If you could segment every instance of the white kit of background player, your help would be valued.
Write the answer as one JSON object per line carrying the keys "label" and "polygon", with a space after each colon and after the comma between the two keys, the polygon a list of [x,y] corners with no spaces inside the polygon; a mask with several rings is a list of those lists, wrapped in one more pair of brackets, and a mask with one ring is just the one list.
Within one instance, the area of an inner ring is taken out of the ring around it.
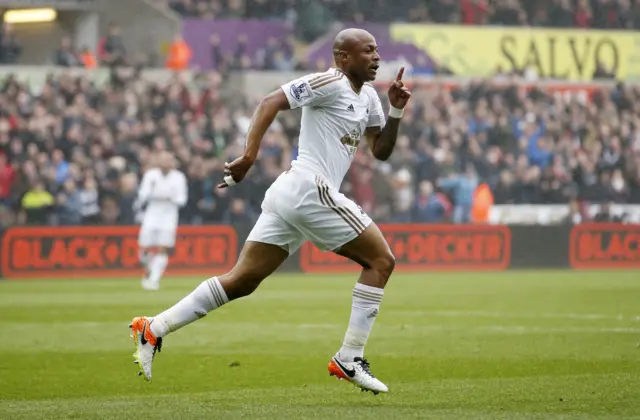
{"label": "white kit of background player", "polygon": [[142,287],[147,290],[158,290],[161,278],[168,264],[168,251],[175,246],[176,237],[179,218],[179,209],[187,203],[188,191],[186,176],[180,171],[174,168],[174,157],[165,151],[159,158],[159,167],[149,169],[144,175],[140,187],[137,200],[137,205],[146,207],[138,239],[141,262],[145,268],[145,274],[142,281]]}

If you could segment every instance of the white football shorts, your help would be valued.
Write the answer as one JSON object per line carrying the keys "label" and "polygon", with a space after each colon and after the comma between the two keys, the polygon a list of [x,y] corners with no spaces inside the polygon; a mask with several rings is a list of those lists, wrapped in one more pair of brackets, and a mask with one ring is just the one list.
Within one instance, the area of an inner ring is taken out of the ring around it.
{"label": "white football shorts", "polygon": [[172,248],[175,246],[177,230],[160,226],[155,226],[143,223],[139,232],[138,241],[139,246],[143,248],[156,247],[161,247]]}
{"label": "white football shorts", "polygon": [[295,169],[291,169],[279,176],[266,193],[262,205],[262,213],[246,240],[276,245],[293,254],[308,239],[322,251],[337,250],[360,235],[373,222],[362,209],[332,186],[322,177]]}

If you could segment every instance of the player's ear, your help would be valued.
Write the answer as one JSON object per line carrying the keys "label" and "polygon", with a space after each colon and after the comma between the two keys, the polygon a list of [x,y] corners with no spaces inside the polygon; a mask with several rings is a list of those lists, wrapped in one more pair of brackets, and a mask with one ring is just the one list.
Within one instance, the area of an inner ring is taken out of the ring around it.
{"label": "player's ear", "polygon": [[346,51],[340,50],[334,50],[334,56],[336,57],[336,61],[338,62],[342,62],[347,60],[348,59],[348,55]]}

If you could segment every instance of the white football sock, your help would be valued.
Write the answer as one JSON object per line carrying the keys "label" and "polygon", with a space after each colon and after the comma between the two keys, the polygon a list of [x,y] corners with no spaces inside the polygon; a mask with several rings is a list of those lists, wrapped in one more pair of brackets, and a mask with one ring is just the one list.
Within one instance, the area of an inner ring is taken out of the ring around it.
{"label": "white football sock", "polygon": [[357,283],[353,291],[352,310],[349,323],[339,355],[340,359],[346,362],[352,362],[355,357],[363,357],[364,353],[364,348],[374,324],[384,293],[384,289],[382,289]]}
{"label": "white football sock", "polygon": [[151,332],[158,337],[162,337],[183,327],[203,317],[209,312],[229,302],[228,298],[217,277],[213,277],[201,283],[195,290],[172,307],[155,317],[151,324]]}
{"label": "white football sock", "polygon": [[154,283],[159,283],[166,268],[168,263],[168,256],[165,254],[156,254],[151,260],[149,264],[149,272],[150,270],[149,280]]}
{"label": "white football sock", "polygon": [[145,268],[146,269],[148,269],[149,260],[149,256],[150,254],[145,251],[141,249],[139,251],[139,259],[141,263]]}

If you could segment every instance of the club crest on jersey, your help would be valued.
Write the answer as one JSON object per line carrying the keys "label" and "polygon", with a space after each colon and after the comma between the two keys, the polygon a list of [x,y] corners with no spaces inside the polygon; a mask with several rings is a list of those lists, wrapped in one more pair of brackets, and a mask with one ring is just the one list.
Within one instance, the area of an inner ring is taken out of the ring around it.
{"label": "club crest on jersey", "polygon": [[356,152],[358,148],[361,137],[361,131],[357,128],[352,130],[350,134],[343,136],[340,141],[348,152],[350,156],[353,156]]}
{"label": "club crest on jersey", "polygon": [[298,83],[293,83],[291,86],[290,91],[293,97],[299,102],[304,99],[311,98],[311,91],[309,86],[306,81],[302,81]]}

